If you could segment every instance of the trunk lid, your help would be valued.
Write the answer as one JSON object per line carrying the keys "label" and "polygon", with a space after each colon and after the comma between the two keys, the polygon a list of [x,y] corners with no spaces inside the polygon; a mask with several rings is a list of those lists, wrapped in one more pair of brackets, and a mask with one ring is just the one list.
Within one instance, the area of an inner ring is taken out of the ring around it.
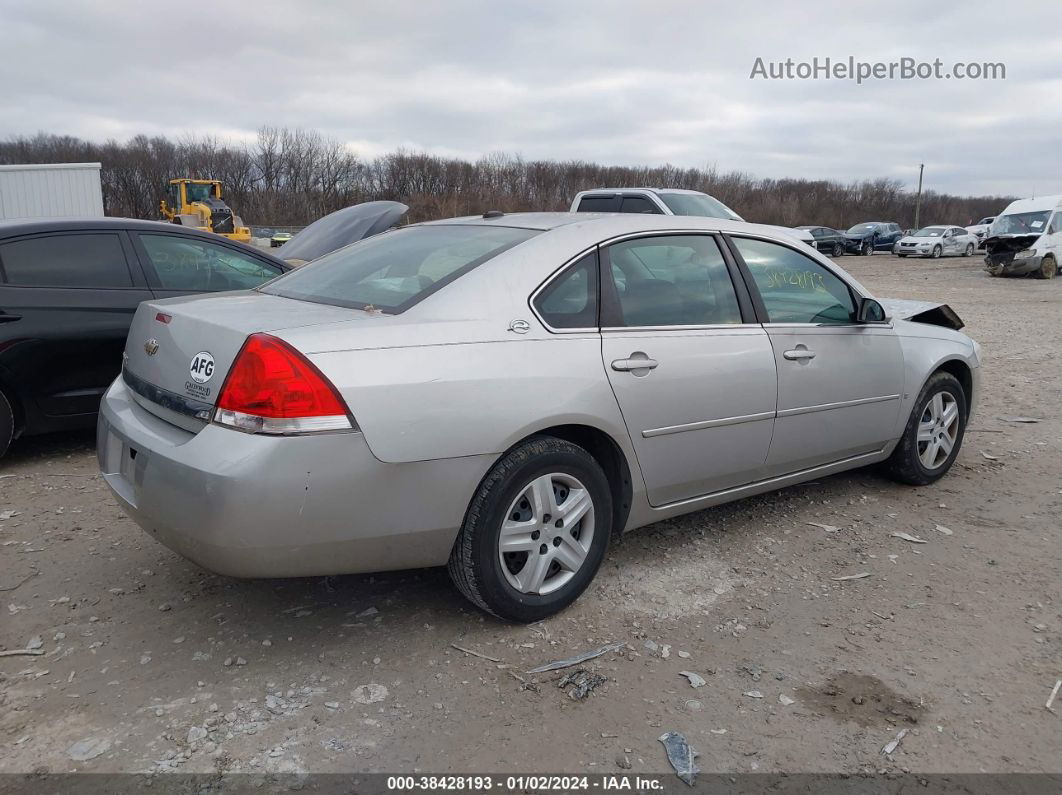
{"label": "trunk lid", "polygon": [[407,205],[392,201],[372,201],[344,208],[317,220],[298,233],[283,246],[281,257],[290,264],[301,265],[352,243],[380,233],[396,225],[409,209]]}
{"label": "trunk lid", "polygon": [[255,332],[294,328],[350,319],[358,311],[327,305],[309,303],[250,291],[240,291],[207,296],[196,296],[144,302],[138,307],[127,338],[123,363],[124,378],[141,405],[167,420],[188,427],[187,421],[178,422],[175,414],[195,419],[200,426],[205,419],[201,414],[215,404],[226,375],[248,335]]}

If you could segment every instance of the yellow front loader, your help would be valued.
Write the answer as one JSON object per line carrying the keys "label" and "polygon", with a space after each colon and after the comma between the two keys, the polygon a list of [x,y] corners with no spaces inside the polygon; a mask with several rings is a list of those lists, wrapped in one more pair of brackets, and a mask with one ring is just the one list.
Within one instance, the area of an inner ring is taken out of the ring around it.
{"label": "yellow front loader", "polygon": [[217,180],[207,180],[181,178],[170,180],[167,191],[167,199],[160,201],[160,209],[165,219],[180,225],[215,233],[240,242],[249,243],[251,238],[250,230],[222,199],[222,183]]}

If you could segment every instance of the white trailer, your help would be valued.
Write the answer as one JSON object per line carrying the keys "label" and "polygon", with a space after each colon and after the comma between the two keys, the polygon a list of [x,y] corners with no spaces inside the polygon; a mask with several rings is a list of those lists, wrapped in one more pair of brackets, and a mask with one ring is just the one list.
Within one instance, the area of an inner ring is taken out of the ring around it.
{"label": "white trailer", "polygon": [[0,165],[0,220],[51,217],[98,217],[104,215],[100,169],[101,163],[60,163],[52,164]]}

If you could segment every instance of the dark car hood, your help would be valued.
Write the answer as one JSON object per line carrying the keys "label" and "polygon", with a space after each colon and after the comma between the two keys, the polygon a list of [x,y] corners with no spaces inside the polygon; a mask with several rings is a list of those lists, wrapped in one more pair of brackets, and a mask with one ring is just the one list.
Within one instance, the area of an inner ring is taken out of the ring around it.
{"label": "dark car hood", "polygon": [[409,209],[407,205],[392,201],[371,201],[344,208],[319,219],[302,230],[283,246],[282,256],[285,261],[295,264],[301,264],[317,258],[352,243],[385,231],[398,223]]}

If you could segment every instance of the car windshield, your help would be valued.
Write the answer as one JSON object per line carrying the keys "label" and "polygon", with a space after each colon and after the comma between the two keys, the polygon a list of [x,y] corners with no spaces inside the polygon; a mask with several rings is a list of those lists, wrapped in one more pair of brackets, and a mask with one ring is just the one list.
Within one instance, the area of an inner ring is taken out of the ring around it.
{"label": "car windshield", "polygon": [[995,217],[987,217],[981,219],[978,223],[978,225],[990,225],[995,219]]}
{"label": "car windshield", "polygon": [[1000,216],[993,222],[990,230],[992,235],[1011,234],[1042,234],[1045,230],[1050,211],[1046,210],[1034,212],[1019,213]]}
{"label": "car windshield", "polygon": [[912,236],[915,237],[941,237],[946,229],[942,227],[926,227],[915,232]]}
{"label": "car windshield", "polygon": [[861,224],[858,224],[852,227],[848,231],[849,234],[867,234],[865,233],[876,231],[878,225],[869,223],[865,223]]}
{"label": "car windshield", "polygon": [[308,265],[261,287],[262,292],[299,300],[363,309],[370,308],[397,315],[484,262],[538,234],[538,230],[490,226],[449,224],[434,226],[409,227],[374,236],[325,255]]}
{"label": "car windshield", "polygon": [[694,194],[660,193],[659,196],[675,216],[696,216],[727,219],[740,221],[744,220],[721,202],[705,194]]}

